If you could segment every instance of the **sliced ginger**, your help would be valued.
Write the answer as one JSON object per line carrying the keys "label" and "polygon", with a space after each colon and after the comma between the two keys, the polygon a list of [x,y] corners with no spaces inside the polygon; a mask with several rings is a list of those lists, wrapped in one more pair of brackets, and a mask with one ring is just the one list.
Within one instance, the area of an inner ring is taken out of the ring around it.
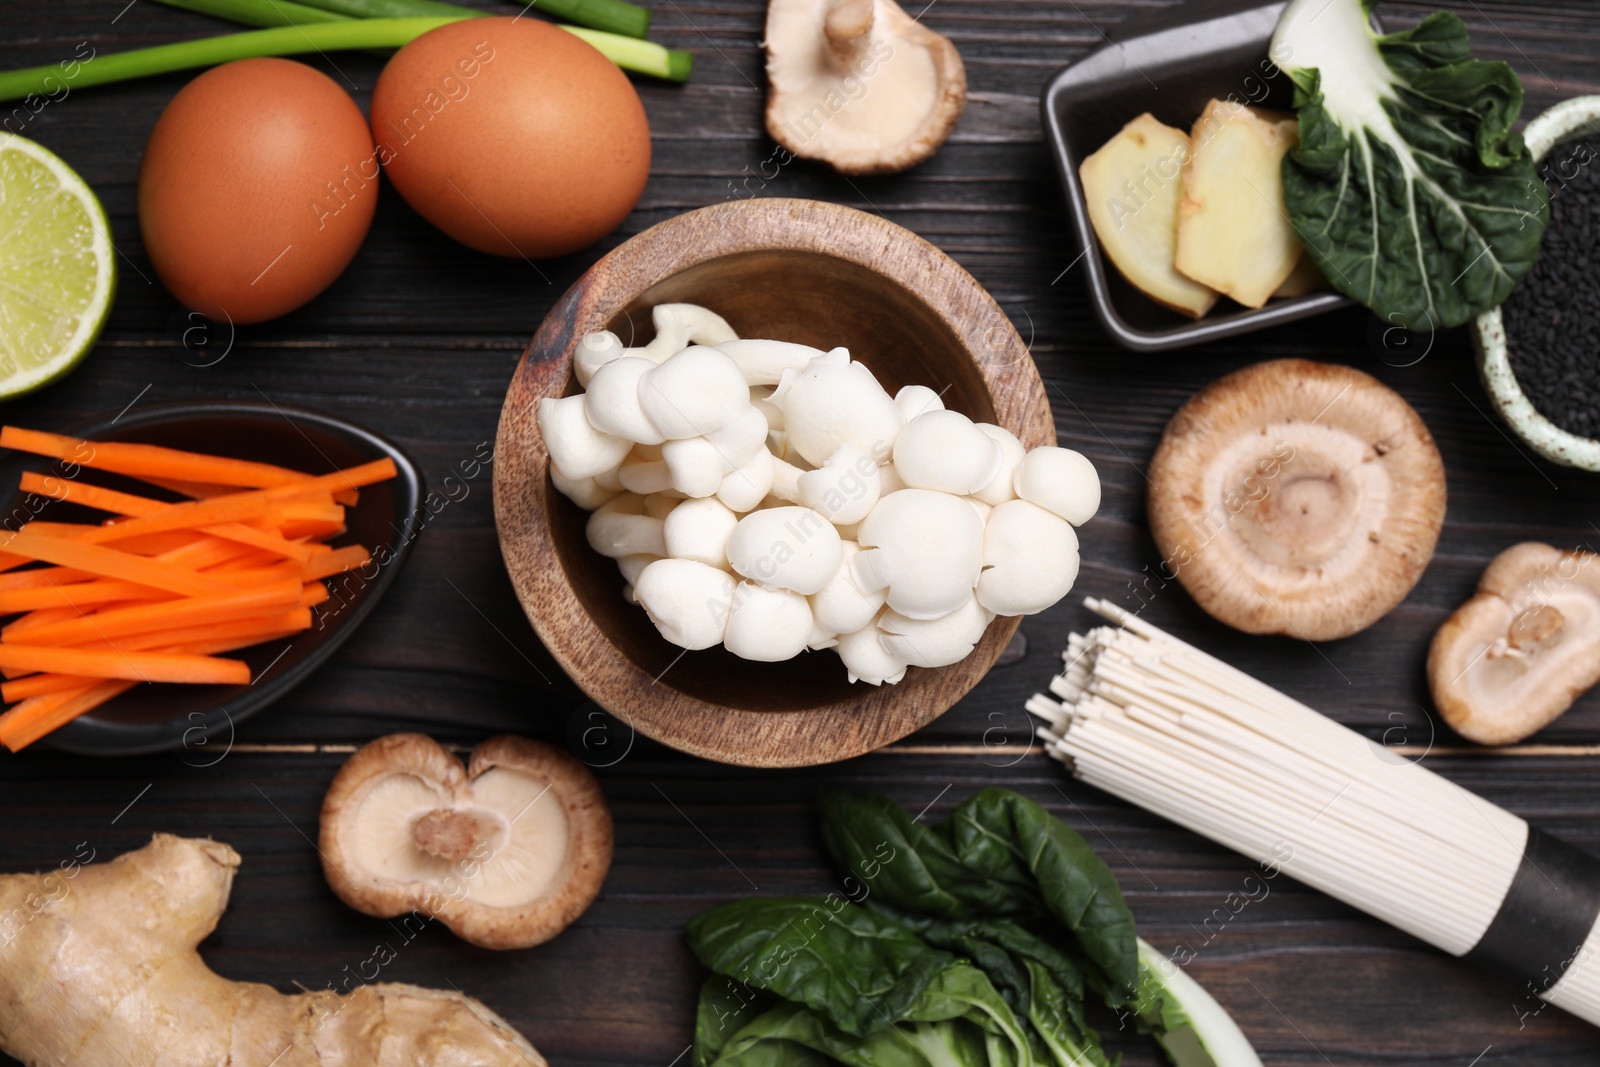
{"label": "sliced ginger", "polygon": [[1215,303],[1218,293],[1174,268],[1177,221],[1183,170],[1191,150],[1189,136],[1145,113],[1127,124],[1117,135],[1081,163],[1079,172],[1091,222],[1100,243],[1113,264],[1136,287],[1163,306],[1200,319]]}
{"label": "sliced ginger", "polygon": [[1175,268],[1188,278],[1219,291],[1250,308],[1260,308],[1293,273],[1304,251],[1293,230],[1284,203],[1281,178],[1283,156],[1297,144],[1297,120],[1291,115],[1213,99],[1192,128],[1177,214]]}

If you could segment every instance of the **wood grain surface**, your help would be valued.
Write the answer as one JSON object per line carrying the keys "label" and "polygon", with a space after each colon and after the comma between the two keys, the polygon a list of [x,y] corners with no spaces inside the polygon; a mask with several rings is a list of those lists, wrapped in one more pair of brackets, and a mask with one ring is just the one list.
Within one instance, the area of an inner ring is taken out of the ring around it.
{"label": "wood grain surface", "polygon": [[[1038,121],[1037,90],[1056,68],[1100,45],[1122,20],[1168,6],[1160,0],[934,0],[921,16],[963,50],[973,97],[949,144],[927,165],[902,177],[845,179],[808,163],[783,163],[762,128],[761,5],[757,0],[651,0],[657,40],[698,53],[694,81],[681,88],[638,82],[655,133],[652,177],[636,212],[599,248],[541,264],[488,258],[451,244],[384,188],[372,234],[347,274],[311,306],[279,322],[209,337],[155,284],[133,214],[138,160],[151,125],[184,76],[75,92],[14,128],[60,153],[99,191],[113,222],[122,274],[117,306],[97,351],[68,381],[0,410],[3,419],[53,430],[139,404],[240,396],[324,408],[396,438],[418,459],[439,496],[405,571],[361,631],[310,682],[227,738],[166,756],[101,762],[36,752],[0,761],[0,870],[42,868],[70,857],[81,841],[108,857],[163,831],[218,837],[244,854],[233,906],[203,951],[222,973],[287,988],[336,984],[386,940],[398,951],[382,978],[462,987],[518,1025],[554,1064],[671,1066],[688,1046],[696,968],[680,937],[683,920],[704,907],[747,894],[825,891],[832,882],[815,835],[811,797],[831,782],[874,788],[933,818],[981,785],[1007,785],[1039,800],[1084,832],[1116,870],[1146,937],[1169,951],[1184,942],[1198,953],[1191,970],[1232,1011],[1269,1065],[1600,1065],[1600,1034],[1521,991],[1287,880],[1221,925],[1213,915],[1252,872],[1248,861],[1073,781],[1031,747],[1021,701],[1048,681],[1068,632],[1090,621],[1075,599],[1021,624],[1024,641],[947,715],[886,750],[822,769],[737,770],[673,753],[592,711],[536,641],[519,608],[496,547],[487,457],[512,370],[548,308],[600,254],[650,225],[699,206],[755,197],[817,197],[885,215],[947,252],[993,294],[1039,362],[1062,442],[1091,456],[1106,486],[1102,514],[1082,529],[1084,567],[1078,590],[1123,604],[1358,729],[1396,745],[1479,794],[1582,846],[1600,850],[1600,694],[1590,694],[1526,746],[1485,754],[1434,724],[1422,670],[1429,637],[1501,548],[1530,537],[1563,546],[1600,545],[1600,479],[1539,462],[1513,443],[1488,411],[1462,331],[1404,338],[1357,309],[1171,357],[1136,357],[1112,347],[1091,316]],[[1373,373],[1412,401],[1438,440],[1449,477],[1449,512],[1435,559],[1407,601],[1366,633],[1318,646],[1235,634],[1208,620],[1180,589],[1152,576],[1159,559],[1144,522],[1144,472],[1166,419],[1199,385],[1249,362],[1289,355],[1348,363]],[[352,745],[405,728],[465,746],[504,730],[565,742],[598,770],[616,813],[616,865],[598,902],[572,930],[537,950],[499,955],[467,947],[436,926],[402,944],[392,927],[344,908],[325,885],[312,843],[322,791]],[[1526,84],[1529,114],[1567,96],[1600,91],[1600,27],[1587,0],[1455,0],[1481,56],[1509,61]],[[5,64],[54,63],[86,41],[101,52],[217,32],[220,24],[141,0],[12,1],[0,17]],[[343,53],[317,62],[367,102],[381,60]],[[1433,2],[1385,3],[1388,25],[1413,25]],[[1118,1035],[1130,1067],[1159,1062],[1148,1043]]]}

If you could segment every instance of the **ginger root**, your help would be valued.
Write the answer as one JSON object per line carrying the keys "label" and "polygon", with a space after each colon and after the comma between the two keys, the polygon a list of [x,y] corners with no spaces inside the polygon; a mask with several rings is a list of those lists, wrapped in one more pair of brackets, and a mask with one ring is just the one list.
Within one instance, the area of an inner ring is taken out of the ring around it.
{"label": "ginger root", "polygon": [[214,928],[226,905],[240,856],[223,843],[157,834],[148,846],[106,863],[82,867],[69,882],[58,873],[0,876],[0,916],[14,920],[0,925],[0,1048],[30,1067],[216,1067],[366,1067],[546,1067],[543,1057],[508,1024],[477,1001],[459,993],[398,984],[367,984],[344,996],[329,989],[287,996],[263,984],[225,980],[207,968],[195,948]]}

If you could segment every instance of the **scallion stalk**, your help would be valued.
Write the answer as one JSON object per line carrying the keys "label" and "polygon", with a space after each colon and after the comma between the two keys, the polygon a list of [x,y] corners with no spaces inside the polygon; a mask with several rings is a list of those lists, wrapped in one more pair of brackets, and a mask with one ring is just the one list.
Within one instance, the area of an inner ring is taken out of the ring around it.
{"label": "scallion stalk", "polygon": [[[647,9],[624,0],[532,0],[532,7],[548,16],[600,31],[641,39],[647,35],[650,17]],[[438,0],[302,0],[311,6],[355,18],[434,17],[462,17],[485,16],[492,13]]]}
{"label": "scallion stalk", "polygon": [[[459,19],[412,19],[350,20],[272,28],[137,49],[119,53],[102,53],[81,65],[70,83],[74,89],[189,69],[212,66],[245,58],[288,55],[348,49],[398,48],[423,33]],[[58,89],[63,76],[59,63],[0,73],[0,100],[10,100]]]}
{"label": "scallion stalk", "polygon": [[254,27],[265,28],[347,21],[345,17],[334,12],[289,0],[156,0],[167,6],[191,11]]}
{"label": "scallion stalk", "polygon": [[[92,62],[83,63],[70,82],[75,89],[263,56],[278,56],[351,49],[393,49],[428,31],[461,20],[457,18],[390,18],[326,20],[327,11],[298,22],[300,5],[278,0],[162,0],[176,6],[249,24],[269,20],[270,28],[95,56]],[[577,27],[559,27],[585,40],[622,69],[674,81],[686,81],[692,65],[692,53],[670,50],[654,43]],[[59,63],[0,73],[0,102],[58,90],[63,76]],[[284,26],[278,17],[297,20]],[[267,8],[276,9],[276,16],[264,13]]]}

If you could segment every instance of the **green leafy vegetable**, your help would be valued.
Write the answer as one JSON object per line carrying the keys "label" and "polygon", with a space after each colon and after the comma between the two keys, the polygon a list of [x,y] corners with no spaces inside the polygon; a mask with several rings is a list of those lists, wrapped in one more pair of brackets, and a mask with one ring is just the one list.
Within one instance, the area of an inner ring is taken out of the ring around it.
{"label": "green leafy vegetable", "polygon": [[964,801],[944,822],[931,829],[923,828],[893,802],[869,794],[841,793],[822,798],[824,844],[842,869],[858,871],[869,865],[879,842],[888,840],[896,853],[871,882],[871,891],[896,908],[944,916],[1050,913],[1073,934],[1079,946],[1107,977],[1115,1002],[1124,1002],[1136,987],[1138,968],[1133,918],[1108,867],[1075,831],[1030,800],[1010,791],[989,788]]}
{"label": "green leafy vegetable", "polygon": [[952,954],[933,948],[889,919],[837,897],[791,897],[772,899],[746,899],[706,911],[690,920],[687,929],[690,945],[702,962],[716,972],[815,1009],[842,1031],[863,1037],[904,1016],[936,977],[957,962]]}
{"label": "green leafy vegetable", "polygon": [[1270,55],[1295,81],[1300,146],[1286,157],[1282,171],[1285,202],[1296,232],[1329,282],[1388,321],[1414,329],[1457,325],[1502,302],[1535,261],[1548,217],[1548,194],[1520,137],[1510,130],[1522,106],[1522,86],[1508,64],[1471,59],[1465,27],[1456,15],[1438,11],[1411,30],[1378,37],[1367,23],[1374,0],[1292,0],[1279,20]]}
{"label": "green leafy vegetable", "polygon": [[1133,919],[1109,870],[1081,837],[1034,802],[1006,790],[989,789],[972,796],[937,825],[924,826],[891,800],[867,793],[833,793],[820,799],[823,841],[843,874],[844,896],[747,900],[712,909],[689,922],[688,939],[701,961],[718,973],[703,986],[697,1016],[693,1067],[814,1067],[833,1062],[866,1067],[1116,1067],[1085,1018],[1084,993],[1092,988],[1143,1032],[1152,1032],[1179,1067],[1259,1067],[1259,1061],[1233,1021],[1191,978],[1134,935]]}

